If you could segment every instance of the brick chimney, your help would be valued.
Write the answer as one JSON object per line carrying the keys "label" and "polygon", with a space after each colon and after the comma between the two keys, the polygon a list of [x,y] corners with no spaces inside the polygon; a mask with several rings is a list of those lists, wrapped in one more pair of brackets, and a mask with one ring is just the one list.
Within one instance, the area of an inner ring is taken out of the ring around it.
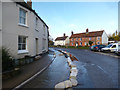
{"label": "brick chimney", "polygon": [[86,30],[86,34],[90,33],[89,32],[88,27]]}
{"label": "brick chimney", "polygon": [[66,36],[64,32],[63,36]]}
{"label": "brick chimney", "polygon": [[72,30],[71,33],[72,36],[74,34]]}
{"label": "brick chimney", "polygon": [[27,2],[27,3],[32,9],[32,2],[33,1],[29,0]]}

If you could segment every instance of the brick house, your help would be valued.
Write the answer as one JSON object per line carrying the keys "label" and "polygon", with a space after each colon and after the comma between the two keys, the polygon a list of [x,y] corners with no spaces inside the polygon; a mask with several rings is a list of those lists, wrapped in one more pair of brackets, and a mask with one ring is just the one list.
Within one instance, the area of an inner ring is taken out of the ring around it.
{"label": "brick house", "polygon": [[69,37],[70,43],[69,45],[72,46],[86,46],[86,45],[90,46],[89,43],[89,41],[92,41],[94,43],[91,45],[95,45],[98,44],[96,45],[103,44],[105,45],[108,44],[108,37],[104,30],[98,31],[89,32],[88,28],[87,30],[86,28],[86,32],[83,33],[73,34],[73,32],[71,32],[72,34],[70,38]]}

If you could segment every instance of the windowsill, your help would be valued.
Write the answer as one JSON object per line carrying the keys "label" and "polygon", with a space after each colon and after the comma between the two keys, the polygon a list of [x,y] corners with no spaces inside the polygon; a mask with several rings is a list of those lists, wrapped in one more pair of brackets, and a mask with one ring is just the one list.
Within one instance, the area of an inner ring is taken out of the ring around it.
{"label": "windowsill", "polygon": [[27,50],[18,50],[18,54],[24,54],[30,52]]}
{"label": "windowsill", "polygon": [[19,26],[24,26],[22,27],[30,28],[28,26],[24,24],[18,23]]}
{"label": "windowsill", "polygon": [[42,52],[46,52],[45,48],[43,51],[42,49]]}

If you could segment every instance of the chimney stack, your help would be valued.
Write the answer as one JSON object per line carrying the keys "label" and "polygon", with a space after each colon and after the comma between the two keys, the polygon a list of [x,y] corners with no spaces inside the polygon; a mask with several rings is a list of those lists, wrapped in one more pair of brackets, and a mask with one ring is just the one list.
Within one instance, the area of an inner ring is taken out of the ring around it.
{"label": "chimney stack", "polygon": [[88,27],[86,30],[86,34],[90,33],[89,32]]}
{"label": "chimney stack", "polygon": [[65,32],[63,36],[67,36],[65,34]]}
{"label": "chimney stack", "polygon": [[27,3],[32,9],[32,2],[33,1],[29,0],[27,2]]}
{"label": "chimney stack", "polygon": [[72,36],[74,34],[72,30],[71,33]]}

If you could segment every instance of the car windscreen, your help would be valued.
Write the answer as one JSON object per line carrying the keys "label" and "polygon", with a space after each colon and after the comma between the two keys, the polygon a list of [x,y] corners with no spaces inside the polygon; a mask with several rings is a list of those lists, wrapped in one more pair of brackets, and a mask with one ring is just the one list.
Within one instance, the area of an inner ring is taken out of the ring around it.
{"label": "car windscreen", "polygon": [[109,44],[111,45],[109,45],[105,47],[109,48],[113,45]]}
{"label": "car windscreen", "polygon": [[119,50],[120,48],[120,43],[118,46]]}

